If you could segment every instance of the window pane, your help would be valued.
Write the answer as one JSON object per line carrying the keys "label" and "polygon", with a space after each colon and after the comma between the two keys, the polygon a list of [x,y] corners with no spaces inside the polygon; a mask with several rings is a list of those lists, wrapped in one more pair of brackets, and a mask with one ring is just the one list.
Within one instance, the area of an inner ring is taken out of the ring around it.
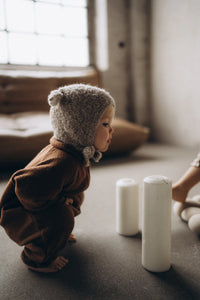
{"label": "window pane", "polygon": [[0,63],[6,63],[8,62],[7,49],[7,34],[4,32],[0,32],[0,45],[1,43],[0,52]]}
{"label": "window pane", "polygon": [[87,3],[87,0],[63,0],[63,4],[66,5],[73,6],[86,7]]}
{"label": "window pane", "polygon": [[7,22],[7,29],[11,31],[33,32],[34,32],[34,16],[33,3],[32,1],[14,0],[16,1],[8,0],[6,2]]}
{"label": "window pane", "polygon": [[9,49],[10,59],[10,63],[17,64],[35,64],[37,63],[36,59],[35,42],[35,35],[33,34],[27,34],[11,33],[8,35]]}
{"label": "window pane", "polygon": [[88,40],[86,39],[67,39],[69,40],[65,41],[65,47],[63,47],[64,52],[63,54],[64,60],[64,64],[67,66],[81,66],[83,67],[88,65],[89,64],[88,49]]}
{"label": "window pane", "polygon": [[[53,3],[59,4],[62,3],[62,0],[39,0],[39,2]],[[35,1],[37,2],[38,0]]]}
{"label": "window pane", "polygon": [[37,41],[38,52],[39,60],[39,64],[42,65],[56,66],[61,66],[63,65],[62,52],[61,53],[63,46],[63,39],[60,37],[50,37],[38,36]]}
{"label": "window pane", "polygon": [[4,5],[3,0],[0,0],[0,29],[5,29],[5,18],[4,9]]}
{"label": "window pane", "polygon": [[61,10],[62,8],[63,7],[50,4],[37,3],[36,6],[36,14],[37,32],[40,33],[48,33],[52,34],[54,33],[61,34]]}
{"label": "window pane", "polygon": [[64,15],[63,20],[63,24],[62,29],[63,27],[63,32],[65,35],[72,36],[86,37],[87,35],[87,10],[84,8],[71,8],[73,7],[67,8],[66,7],[63,9]]}

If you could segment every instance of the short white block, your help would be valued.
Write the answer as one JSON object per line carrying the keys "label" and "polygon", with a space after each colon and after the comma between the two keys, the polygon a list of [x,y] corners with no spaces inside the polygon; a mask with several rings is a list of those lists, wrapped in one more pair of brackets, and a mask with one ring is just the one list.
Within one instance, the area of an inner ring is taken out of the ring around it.
{"label": "short white block", "polygon": [[131,178],[121,178],[123,179],[119,179],[116,183],[116,230],[118,234],[129,236],[135,235],[138,233],[139,229],[139,195],[138,197],[139,192],[138,183],[134,180]]}

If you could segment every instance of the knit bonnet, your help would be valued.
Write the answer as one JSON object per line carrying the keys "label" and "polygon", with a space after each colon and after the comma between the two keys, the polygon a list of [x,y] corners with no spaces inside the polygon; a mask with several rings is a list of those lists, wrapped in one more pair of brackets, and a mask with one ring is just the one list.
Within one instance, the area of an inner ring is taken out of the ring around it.
{"label": "knit bonnet", "polygon": [[89,166],[89,160],[92,159],[97,163],[103,155],[95,149],[94,144],[95,134],[98,123],[105,109],[110,105],[115,106],[115,101],[108,92],[103,89],[94,86],[83,84],[71,84],[73,85],[64,86],[52,91],[51,92],[48,97],[48,102],[50,106],[50,117],[55,138],[63,143],[72,145],[76,149],[82,152],[85,161],[85,165]]}

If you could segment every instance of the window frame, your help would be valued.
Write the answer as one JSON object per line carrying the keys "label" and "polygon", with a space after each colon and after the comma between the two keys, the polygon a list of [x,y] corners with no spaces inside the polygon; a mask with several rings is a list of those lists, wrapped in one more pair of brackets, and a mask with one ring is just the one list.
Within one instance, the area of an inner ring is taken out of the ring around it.
{"label": "window frame", "polygon": [[4,63],[0,63],[0,69],[3,70],[17,70],[38,71],[70,71],[87,70],[93,68],[95,64],[95,22],[94,18],[95,14],[95,5],[94,0],[87,0],[87,13],[88,19],[87,17],[88,35],[87,34],[88,42],[88,51],[89,61],[88,66],[56,66],[34,65],[20,64]]}

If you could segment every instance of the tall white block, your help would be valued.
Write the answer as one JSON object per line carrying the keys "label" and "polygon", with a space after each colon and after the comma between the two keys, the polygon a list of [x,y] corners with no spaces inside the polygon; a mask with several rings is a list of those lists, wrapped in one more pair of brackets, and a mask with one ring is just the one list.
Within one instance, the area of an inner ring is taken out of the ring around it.
{"label": "tall white block", "polygon": [[155,272],[163,272],[169,270],[171,263],[171,212],[172,192],[172,188],[171,181],[167,177],[160,175],[147,176],[149,177],[144,178],[144,191],[142,207],[142,264],[144,268],[150,271]]}

